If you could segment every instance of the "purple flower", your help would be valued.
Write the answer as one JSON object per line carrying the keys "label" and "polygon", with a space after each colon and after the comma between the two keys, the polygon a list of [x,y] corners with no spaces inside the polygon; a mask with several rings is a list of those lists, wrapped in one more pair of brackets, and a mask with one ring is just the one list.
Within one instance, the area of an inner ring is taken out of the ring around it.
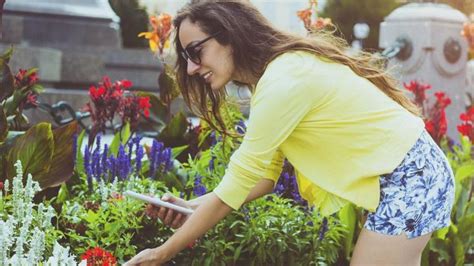
{"label": "purple flower", "polygon": [[239,120],[239,121],[236,126],[236,130],[239,134],[243,134],[242,135],[246,133],[246,126],[243,120]]}
{"label": "purple flower", "polygon": [[161,157],[162,161],[163,169],[164,172],[167,172],[171,170],[173,161],[172,160],[172,153],[171,148],[167,148],[163,150]]}
{"label": "purple flower", "polygon": [[159,166],[161,162],[160,154],[163,147],[163,143],[156,141],[158,140],[153,140],[152,149],[151,147],[150,156],[150,171],[149,176],[154,177],[155,177],[156,171]]}
{"label": "purple flower", "polygon": [[90,151],[88,145],[86,145],[85,148],[84,160],[83,163],[85,171],[87,178],[88,185],[90,190],[92,191],[92,171],[90,163]]}
{"label": "purple flower", "polygon": [[128,176],[130,172],[131,163],[127,154],[125,153],[125,149],[123,145],[120,145],[119,147],[119,151],[117,156],[118,168],[118,175],[120,179],[125,180]]}
{"label": "purple flower", "polygon": [[328,230],[328,219],[325,217],[324,216],[319,232],[319,241],[322,241],[323,240],[325,235]]}
{"label": "purple flower", "polygon": [[100,165],[104,172],[104,176],[106,176],[108,171],[108,159],[108,145],[106,144],[105,143],[104,148],[102,153],[101,164],[102,165]]}
{"label": "purple flower", "polygon": [[195,177],[194,182],[193,192],[197,197],[201,196],[207,193],[207,189],[206,188],[202,183],[202,177],[198,175],[198,176]]}
{"label": "purple flower", "polygon": [[74,165],[75,165],[77,157],[77,152],[78,148],[77,150],[78,142],[77,144],[78,140],[78,135],[77,133],[73,135],[73,153],[72,151],[73,157],[73,161]]}
{"label": "purple flower", "polygon": [[111,180],[114,180],[117,175],[116,159],[115,158],[112,153],[112,155],[107,159],[107,167],[109,171],[111,176]]}
{"label": "purple flower", "polygon": [[215,131],[213,131],[210,133],[211,145],[210,143],[211,147],[216,145],[217,143],[216,135]]}
{"label": "purple flower", "polygon": [[139,176],[142,165],[142,159],[144,155],[143,148],[141,147],[137,147],[136,153],[135,166],[135,172],[137,176]]}
{"label": "purple flower", "polygon": [[209,170],[212,171],[214,170],[214,164],[215,158],[216,157],[212,156],[210,161],[209,162]]}

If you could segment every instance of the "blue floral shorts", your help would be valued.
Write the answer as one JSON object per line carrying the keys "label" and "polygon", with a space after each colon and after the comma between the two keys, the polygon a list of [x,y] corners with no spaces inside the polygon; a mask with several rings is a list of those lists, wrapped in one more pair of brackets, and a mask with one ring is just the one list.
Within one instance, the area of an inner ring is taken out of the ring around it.
{"label": "blue floral shorts", "polygon": [[381,190],[380,203],[375,212],[369,212],[364,228],[379,233],[389,235],[399,235],[404,232],[408,238],[418,237],[450,225],[451,210],[454,202],[455,189],[454,184],[454,175],[444,154],[425,130],[416,143],[407,154],[401,164],[391,173],[380,176],[380,186]]}

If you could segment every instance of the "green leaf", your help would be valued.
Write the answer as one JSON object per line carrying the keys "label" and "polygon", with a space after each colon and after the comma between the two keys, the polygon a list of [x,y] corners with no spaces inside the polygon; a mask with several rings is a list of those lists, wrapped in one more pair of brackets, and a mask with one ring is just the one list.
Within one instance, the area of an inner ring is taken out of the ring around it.
{"label": "green leaf", "polygon": [[13,164],[18,160],[22,161],[23,168],[23,172],[31,174],[34,180],[38,180],[42,189],[44,185],[42,180],[49,171],[50,168],[54,150],[54,145],[53,134],[51,128],[51,124],[45,123],[40,123],[30,128],[24,135],[17,138],[8,154],[8,178],[15,176],[15,172]]}
{"label": "green leaf", "polygon": [[465,249],[463,243],[459,237],[455,236],[454,235],[453,242],[453,248],[455,259],[455,265],[458,266],[463,266],[464,264],[465,253]]}
{"label": "green leaf", "polygon": [[127,122],[122,128],[120,132],[115,133],[114,137],[110,145],[109,149],[109,153],[113,155],[116,157],[118,153],[121,144],[124,145],[126,144],[131,135],[130,128],[130,124]]}
{"label": "green leaf", "polygon": [[339,213],[339,217],[341,222],[347,229],[346,238],[345,236],[344,245],[344,251],[346,258],[346,259],[350,259],[350,255],[352,251],[354,242],[353,240],[356,228],[357,220],[355,206],[352,204],[346,204],[341,210]]}
{"label": "green leaf", "polygon": [[170,147],[174,147],[182,144],[180,143],[184,142],[184,136],[187,130],[188,126],[188,122],[185,116],[181,111],[173,117],[168,125],[164,128],[160,134],[157,139],[163,142],[166,146]]}
{"label": "green leaf", "polygon": [[11,57],[13,50],[12,48],[8,49],[0,58],[0,102],[1,102],[12,94],[14,90],[14,77],[9,66],[8,67],[8,63]]}
{"label": "green leaf", "polygon": [[180,95],[180,91],[176,80],[176,75],[174,70],[172,66],[165,64],[164,67],[163,71],[160,75],[158,80],[160,91],[160,98],[163,102],[165,105],[169,105],[176,97]]}
{"label": "green leaf", "polygon": [[458,230],[458,235],[462,243],[463,243],[468,247],[471,245],[474,239],[474,215],[469,215],[461,218],[458,223],[458,227],[459,231]]}
{"label": "green leaf", "polygon": [[182,145],[184,146],[175,147],[171,149],[172,153],[172,159],[175,159],[177,157],[190,146],[188,145]]}
{"label": "green leaf", "polygon": [[130,138],[131,134],[130,124],[128,121],[122,128],[120,132],[121,140],[121,142],[124,146],[127,143]]}
{"label": "green leaf", "polygon": [[65,202],[70,198],[70,194],[67,186],[66,183],[62,183],[64,184],[61,184],[61,187],[59,191],[56,199],[56,203],[61,204]]}
{"label": "green leaf", "polygon": [[445,241],[444,241],[440,239],[434,238],[430,240],[429,244],[430,250],[432,250],[434,252],[439,254],[440,263],[441,261],[445,261],[449,263],[451,261],[451,257],[448,251],[449,250],[449,246],[447,245]]}
{"label": "green leaf", "polygon": [[73,122],[59,128],[53,130],[54,147],[54,151],[52,159],[52,163],[48,173],[42,180],[43,184],[42,188],[51,187],[57,186],[66,181],[72,176],[74,168],[73,140],[73,136],[77,131],[77,122]]}
{"label": "green leaf", "polygon": [[82,130],[77,139],[77,143],[76,160],[76,165],[75,163],[76,171],[79,173],[84,173],[85,171],[83,161],[84,163],[84,160],[82,152],[82,145],[85,135],[86,131],[84,130]]}
{"label": "green leaf", "polygon": [[7,121],[6,116],[3,110],[3,105],[0,104],[0,143],[2,143],[6,138],[8,134],[8,125]]}

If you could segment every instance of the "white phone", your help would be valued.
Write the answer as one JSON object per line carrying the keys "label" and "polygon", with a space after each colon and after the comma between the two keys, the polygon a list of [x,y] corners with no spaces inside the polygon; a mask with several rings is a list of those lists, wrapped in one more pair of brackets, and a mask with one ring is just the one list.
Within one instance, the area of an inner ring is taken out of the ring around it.
{"label": "white phone", "polygon": [[157,206],[161,206],[172,209],[185,214],[189,215],[193,213],[193,210],[188,208],[183,207],[167,202],[161,200],[157,198],[145,195],[128,190],[124,192],[124,195],[132,197],[152,204]]}

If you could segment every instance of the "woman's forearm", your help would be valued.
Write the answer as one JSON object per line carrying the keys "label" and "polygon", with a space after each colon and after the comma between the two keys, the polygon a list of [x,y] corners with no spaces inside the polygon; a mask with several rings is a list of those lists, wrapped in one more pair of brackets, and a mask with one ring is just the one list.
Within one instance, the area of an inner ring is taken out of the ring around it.
{"label": "woman's forearm", "polygon": [[174,233],[172,237],[168,239],[162,247],[168,255],[169,259],[173,257],[182,250],[190,243],[204,234],[228,214],[233,210],[230,207],[219,199],[215,193],[212,192],[205,195],[205,200],[201,202],[199,206],[195,211],[179,229]]}
{"label": "woman's forearm", "polygon": [[[270,193],[273,191],[274,183],[272,180],[266,179],[261,179],[256,185],[250,192],[245,201],[245,203],[247,203],[253,200]],[[204,195],[188,201],[189,204],[192,209],[195,209],[201,204],[209,198],[209,195],[213,192],[211,192]]]}

